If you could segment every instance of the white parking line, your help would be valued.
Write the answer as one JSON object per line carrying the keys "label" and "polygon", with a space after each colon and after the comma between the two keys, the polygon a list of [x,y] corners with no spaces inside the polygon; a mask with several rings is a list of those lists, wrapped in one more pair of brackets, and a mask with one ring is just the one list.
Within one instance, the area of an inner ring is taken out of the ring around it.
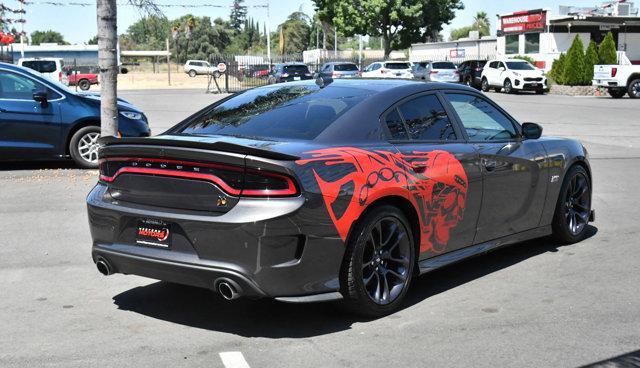
{"label": "white parking line", "polygon": [[226,368],[250,368],[242,353],[240,352],[220,352],[219,355],[225,367]]}

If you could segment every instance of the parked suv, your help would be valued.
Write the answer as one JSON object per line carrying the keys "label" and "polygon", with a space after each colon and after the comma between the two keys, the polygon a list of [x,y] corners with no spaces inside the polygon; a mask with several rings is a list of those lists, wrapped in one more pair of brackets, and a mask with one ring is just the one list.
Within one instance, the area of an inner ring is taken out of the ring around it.
{"label": "parked suv", "polygon": [[363,77],[372,78],[395,78],[412,79],[413,77],[411,65],[409,62],[403,61],[388,61],[384,62],[375,62],[366,67],[362,74]]}
{"label": "parked suv", "polygon": [[482,79],[482,72],[487,60],[467,60],[460,64],[458,70],[460,77],[460,82],[467,85],[477,89],[481,89]]}
{"label": "parked suv", "polygon": [[[71,157],[82,168],[96,168],[98,164],[98,146],[97,141],[100,135],[100,100],[98,94],[76,93],[60,83],[49,79],[30,69],[0,62],[0,160],[19,160],[32,159],[41,160]],[[124,100],[118,99],[118,135],[125,137],[143,137],[151,135],[145,115],[138,109]]]}
{"label": "parked suv", "polygon": [[211,73],[215,69],[207,61],[201,60],[187,60],[184,66],[184,71],[191,77],[195,77],[198,75],[206,75]]}
{"label": "parked suv", "polygon": [[524,90],[534,91],[538,94],[543,94],[548,90],[547,79],[543,71],[536,68],[527,61],[518,59],[502,59],[500,60],[492,60],[488,62],[483,69],[481,76],[481,87],[484,92],[488,91],[492,88],[497,92],[504,90],[505,93],[511,93]]}
{"label": "parked suv", "polygon": [[64,70],[64,62],[62,58],[19,58],[17,65],[25,67],[39,72],[45,77],[55,81],[57,81],[65,85],[69,85],[68,77]]}
{"label": "parked suv", "polygon": [[341,78],[347,78],[360,77],[361,73],[356,64],[351,62],[329,62],[322,65],[318,74],[318,76],[322,77]]}
{"label": "parked suv", "polygon": [[459,79],[458,71],[454,63],[447,61],[429,61],[431,62],[418,63],[413,72],[414,78],[429,81],[439,82],[458,83]]}
{"label": "parked suv", "polygon": [[286,82],[303,80],[312,79],[313,76],[306,64],[299,62],[290,62],[277,64],[273,67],[268,79],[268,83],[271,84]]}

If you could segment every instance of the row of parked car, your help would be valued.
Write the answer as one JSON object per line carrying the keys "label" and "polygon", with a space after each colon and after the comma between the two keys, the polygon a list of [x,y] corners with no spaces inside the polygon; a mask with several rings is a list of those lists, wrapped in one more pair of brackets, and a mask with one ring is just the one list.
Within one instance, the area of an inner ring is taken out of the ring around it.
{"label": "row of parked car", "polygon": [[361,71],[355,63],[349,62],[329,62],[322,65],[317,73],[312,73],[306,64],[299,62],[293,62],[276,64],[267,76],[269,83],[277,83],[309,79],[320,77],[343,78],[390,78],[417,79],[427,81],[451,83],[463,83],[486,92],[492,90],[508,93],[519,91],[532,91],[542,94],[548,91],[548,83],[544,72],[524,60],[516,59],[498,59],[494,60],[469,60],[457,65],[449,61],[425,61],[419,62],[397,61],[383,61],[371,63]]}

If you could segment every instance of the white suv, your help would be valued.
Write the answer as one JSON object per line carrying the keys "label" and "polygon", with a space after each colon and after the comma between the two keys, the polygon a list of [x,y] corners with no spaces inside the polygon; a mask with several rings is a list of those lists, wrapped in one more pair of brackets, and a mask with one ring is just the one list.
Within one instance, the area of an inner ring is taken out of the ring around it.
{"label": "white suv", "polygon": [[535,67],[525,60],[515,59],[502,59],[498,60],[491,60],[486,63],[481,74],[482,91],[487,92],[492,88],[497,92],[503,89],[505,93],[511,93],[523,90],[534,91],[538,94],[544,94],[548,89],[547,79],[543,71]]}
{"label": "white suv", "polygon": [[366,67],[362,73],[362,77],[367,78],[397,78],[412,79],[413,77],[411,66],[409,62],[403,61],[387,61],[383,62],[375,62]]}
{"label": "white suv", "polygon": [[19,58],[17,65],[31,69],[39,72],[46,78],[60,82],[65,85],[69,84],[67,73],[63,71],[64,66],[64,62],[62,58]]}
{"label": "white suv", "polygon": [[214,68],[206,61],[202,60],[187,60],[184,66],[184,71],[191,77],[195,77],[198,75],[202,75],[211,74]]}

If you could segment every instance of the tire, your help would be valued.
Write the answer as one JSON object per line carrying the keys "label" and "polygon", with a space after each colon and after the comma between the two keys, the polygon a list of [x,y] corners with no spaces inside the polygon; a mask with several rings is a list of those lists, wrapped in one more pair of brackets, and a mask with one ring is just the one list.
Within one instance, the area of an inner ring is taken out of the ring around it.
{"label": "tire", "polygon": [[90,81],[86,79],[82,79],[78,82],[78,86],[81,90],[86,91],[90,89],[91,85]]}
{"label": "tire", "polygon": [[619,99],[623,97],[626,93],[627,95],[627,91],[623,89],[619,89],[609,88],[607,91],[610,96],[615,99]]}
{"label": "tire", "polygon": [[340,276],[341,291],[346,305],[353,313],[368,317],[380,317],[395,312],[399,308],[410,285],[414,270],[416,249],[411,228],[404,214],[394,206],[384,205],[373,209],[355,225],[347,243],[347,248],[341,269]]}
{"label": "tire", "polygon": [[506,79],[503,84],[503,88],[505,93],[508,94],[514,93],[512,83],[509,79]]}
{"label": "tire", "polygon": [[464,78],[463,84],[464,84],[469,87],[473,87],[473,83],[472,82],[471,77],[468,76]]}
{"label": "tire", "polygon": [[545,94],[545,90],[543,89],[539,89],[534,92],[539,95],[543,95]]}
{"label": "tire", "polygon": [[194,77],[198,76],[197,75],[197,72],[194,70],[189,70],[188,75],[193,78]]}
{"label": "tire", "polygon": [[486,92],[488,92],[490,89],[490,87],[487,79],[485,78],[483,78],[481,82],[481,91]]}
{"label": "tire", "polygon": [[72,158],[78,167],[90,169],[98,167],[97,154],[97,140],[100,136],[100,127],[96,126],[88,126],[80,129],[72,136],[69,146],[69,151]]}
{"label": "tire", "polygon": [[502,89],[501,87],[495,87],[494,90],[494,92],[499,93],[503,90]]}
{"label": "tire", "polygon": [[628,86],[628,91],[627,91],[630,98],[640,98],[640,79],[635,79],[630,82]]}
{"label": "tire", "polygon": [[585,169],[580,165],[574,165],[567,172],[561,188],[555,211],[552,225],[554,237],[559,241],[565,244],[572,244],[583,240],[586,236],[591,208],[591,181]]}

